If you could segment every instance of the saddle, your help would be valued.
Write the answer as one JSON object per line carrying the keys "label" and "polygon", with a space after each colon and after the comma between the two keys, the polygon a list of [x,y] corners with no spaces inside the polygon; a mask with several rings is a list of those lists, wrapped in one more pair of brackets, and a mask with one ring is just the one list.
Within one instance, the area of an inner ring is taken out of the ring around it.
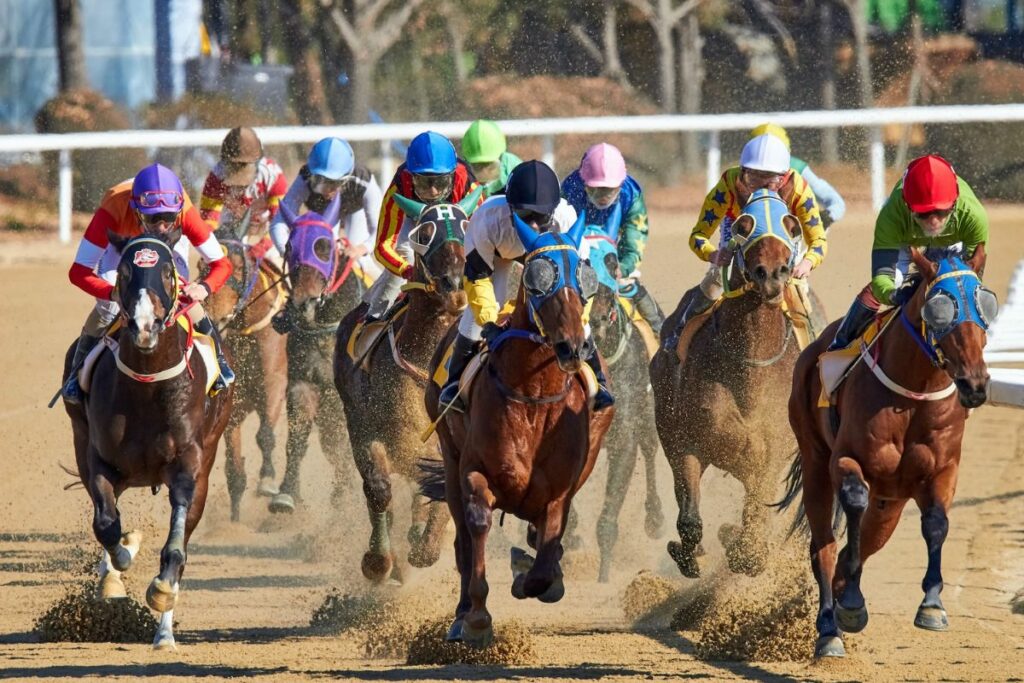
{"label": "saddle", "polygon": [[408,299],[403,299],[389,309],[381,320],[366,323],[365,319],[359,321],[350,334],[346,344],[346,352],[353,364],[366,372],[370,371],[370,359],[377,346],[384,340],[388,331],[394,323],[408,311]]}
{"label": "saddle", "polygon": [[818,363],[821,391],[818,402],[818,408],[828,408],[834,404],[836,393],[843,382],[862,359],[861,346],[869,349],[874,345],[888,326],[895,318],[900,309],[895,308],[874,319],[864,332],[845,348],[824,352],[819,356]]}
{"label": "saddle", "polygon": [[[89,352],[78,373],[79,384],[84,394],[89,394],[92,376],[99,360],[106,351],[112,352],[121,372],[142,382],[160,381],[163,372],[146,379],[122,365],[117,356],[119,346],[118,335],[123,323],[118,319],[108,329],[97,345]],[[220,370],[216,355],[216,344],[213,337],[196,332],[191,330],[192,342],[185,354],[186,369],[191,373],[187,365],[191,360],[193,350],[197,351],[205,367],[207,380],[205,389],[208,394],[220,375]],[[192,324],[187,320],[187,316],[179,316],[176,322],[188,331]],[[175,376],[179,373],[175,372],[168,376]]]}

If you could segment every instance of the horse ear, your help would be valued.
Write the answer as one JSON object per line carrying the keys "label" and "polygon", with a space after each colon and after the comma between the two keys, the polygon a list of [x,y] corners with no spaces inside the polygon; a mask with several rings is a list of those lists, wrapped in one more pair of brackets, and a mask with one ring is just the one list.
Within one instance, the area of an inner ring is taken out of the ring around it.
{"label": "horse ear", "polygon": [[406,197],[395,192],[391,197],[406,215],[406,216],[415,221],[426,207],[426,204]]}
{"label": "horse ear", "polygon": [[754,219],[748,214],[742,214],[732,225],[732,233],[743,237],[747,237],[752,233],[754,226]]}
{"label": "horse ear", "polygon": [[795,217],[790,214],[786,214],[782,219],[783,224],[791,237],[795,239],[801,236],[801,227],[799,221]]}
{"label": "horse ear", "polygon": [[611,213],[605,223],[604,227],[604,231],[613,242],[617,242],[618,237],[621,224],[622,211],[620,202],[616,202]]}
{"label": "horse ear", "polygon": [[985,249],[985,243],[980,243],[976,248],[968,263],[971,268],[979,277],[983,276],[987,258],[987,255]]}
{"label": "horse ear", "polygon": [[533,246],[539,235],[528,225],[513,211],[511,213],[513,225],[515,227],[517,234],[527,253],[533,251]]}
{"label": "horse ear", "polygon": [[910,247],[910,257],[920,273],[923,275],[926,281],[930,281],[935,278],[938,268],[936,264],[926,257],[923,251],[915,247]]}
{"label": "horse ear", "polygon": [[323,216],[325,223],[329,226],[333,227],[338,221],[341,205],[341,193],[338,192],[327,208],[326,212]]}
{"label": "horse ear", "polygon": [[581,210],[574,225],[570,229],[568,232],[568,238],[578,250],[581,246],[584,233],[586,229],[586,214],[585,210]]}
{"label": "horse ear", "polygon": [[479,201],[485,189],[484,185],[478,185],[476,188],[460,201],[459,200],[458,204],[466,214],[468,218],[472,214],[479,205]]}

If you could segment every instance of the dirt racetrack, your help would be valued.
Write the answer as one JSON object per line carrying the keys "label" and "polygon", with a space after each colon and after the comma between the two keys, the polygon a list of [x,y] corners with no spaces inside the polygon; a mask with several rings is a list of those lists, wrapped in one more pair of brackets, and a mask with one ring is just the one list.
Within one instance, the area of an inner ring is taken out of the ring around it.
{"label": "dirt racetrack", "polygon": [[[309,630],[310,615],[332,588],[355,594],[369,590],[358,568],[369,530],[358,479],[350,482],[344,509],[329,509],[330,472],[314,441],[303,468],[307,512],[285,519],[269,516],[264,499],[247,492],[241,523],[231,524],[222,458],[215,467],[205,516],[194,537],[176,616],[179,651],[154,653],[149,644],[38,643],[32,623],[98,555],[88,498],[81,489],[61,490],[70,480],[58,464],[73,465],[70,424],[63,410],[44,407],[58,384],[62,356],[92,303],[68,284],[65,274],[74,252],[52,240],[25,244],[4,240],[0,245],[2,388],[0,397],[0,609],[0,678],[57,679],[87,676],[162,680],[179,676],[272,681],[317,678],[364,680],[588,680],[784,678],[843,680],[1003,680],[1024,678],[1024,615],[1011,613],[1011,601],[1024,582],[1024,411],[983,406],[969,421],[957,495],[943,559],[944,599],[952,628],[943,634],[913,628],[926,558],[916,509],[910,505],[891,543],[867,564],[863,584],[872,618],[865,632],[848,637],[850,653],[846,660],[814,664],[808,657],[792,662],[706,662],[694,657],[696,633],[669,630],[666,619],[640,628],[625,622],[619,596],[638,570],[651,570],[688,589],[664,551],[674,531],[675,508],[668,465],[659,461],[660,489],[668,520],[660,540],[650,541],[643,532],[643,502],[638,471],[624,508],[617,569],[608,585],[598,584],[594,525],[604,492],[603,462],[577,500],[586,547],[569,562],[566,597],[557,605],[515,601],[509,594],[508,543],[520,541],[520,525],[511,519],[492,533],[489,565],[490,607],[498,623],[515,617],[534,634],[534,658],[526,666],[406,666],[404,658],[367,659],[364,641],[379,637],[376,631],[323,635]],[[868,276],[872,218],[865,204],[854,204],[845,220],[830,232],[830,258],[811,278],[832,319],[840,315]],[[685,246],[693,208],[682,217],[666,211],[654,211],[644,279],[666,309],[699,277],[700,265]],[[126,576],[131,594],[140,599],[156,568],[169,517],[166,495],[136,489],[124,494],[120,506],[126,529],[139,528],[145,533],[143,552]],[[429,570],[408,570],[402,588],[383,588],[409,601],[409,618],[424,620],[454,610],[456,577],[449,543],[439,564]],[[1020,235],[1024,206],[990,207],[993,229],[986,281],[1001,297],[1024,248]],[[739,520],[739,485],[712,470],[704,477],[706,575],[723,563],[715,531],[722,523]],[[250,488],[259,467],[249,422],[246,443]],[[409,512],[404,493],[397,506],[396,538]],[[283,472],[283,436],[278,439],[277,470]]]}

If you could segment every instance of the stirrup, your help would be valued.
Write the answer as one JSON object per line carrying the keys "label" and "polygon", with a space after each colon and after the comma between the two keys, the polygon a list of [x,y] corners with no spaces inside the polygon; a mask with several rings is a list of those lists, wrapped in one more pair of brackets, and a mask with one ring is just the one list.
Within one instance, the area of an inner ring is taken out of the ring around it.
{"label": "stirrup", "polygon": [[459,380],[458,379],[445,385],[439,395],[438,400],[439,410],[446,411],[464,413],[466,407],[459,390]]}
{"label": "stirrup", "polygon": [[61,390],[61,396],[65,402],[74,405],[80,405],[84,398],[84,392],[80,384],[77,376],[77,372],[73,372],[64,385]]}

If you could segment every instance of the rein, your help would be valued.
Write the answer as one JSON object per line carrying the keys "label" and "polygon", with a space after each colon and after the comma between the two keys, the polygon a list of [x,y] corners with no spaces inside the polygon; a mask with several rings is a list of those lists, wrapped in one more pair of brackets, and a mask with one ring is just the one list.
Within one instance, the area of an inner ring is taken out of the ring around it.
{"label": "rein", "polygon": [[791,341],[794,336],[793,331],[793,327],[787,315],[784,313],[782,317],[783,321],[783,338],[781,350],[774,356],[766,360],[751,359],[747,358],[742,360],[746,366],[762,368],[772,366],[784,357],[787,352]]}
{"label": "rein", "polygon": [[615,352],[604,359],[609,368],[615,365],[622,357],[628,347],[628,342],[633,333],[631,321],[627,320],[626,312],[616,295],[615,299],[616,327],[618,337],[618,341]]}
{"label": "rein", "polygon": [[180,306],[164,325],[164,329],[174,326],[184,315],[186,323],[185,328],[187,333],[186,344],[179,362],[169,368],[153,373],[142,373],[131,368],[120,357],[119,351],[120,343],[108,336],[103,336],[103,342],[113,353],[117,369],[123,374],[135,381],[142,383],[152,383],[172,379],[180,375],[188,368],[190,378],[194,376],[189,365],[190,358],[194,347],[193,338],[194,328],[190,318],[186,314],[197,302],[189,302],[184,306]]}

